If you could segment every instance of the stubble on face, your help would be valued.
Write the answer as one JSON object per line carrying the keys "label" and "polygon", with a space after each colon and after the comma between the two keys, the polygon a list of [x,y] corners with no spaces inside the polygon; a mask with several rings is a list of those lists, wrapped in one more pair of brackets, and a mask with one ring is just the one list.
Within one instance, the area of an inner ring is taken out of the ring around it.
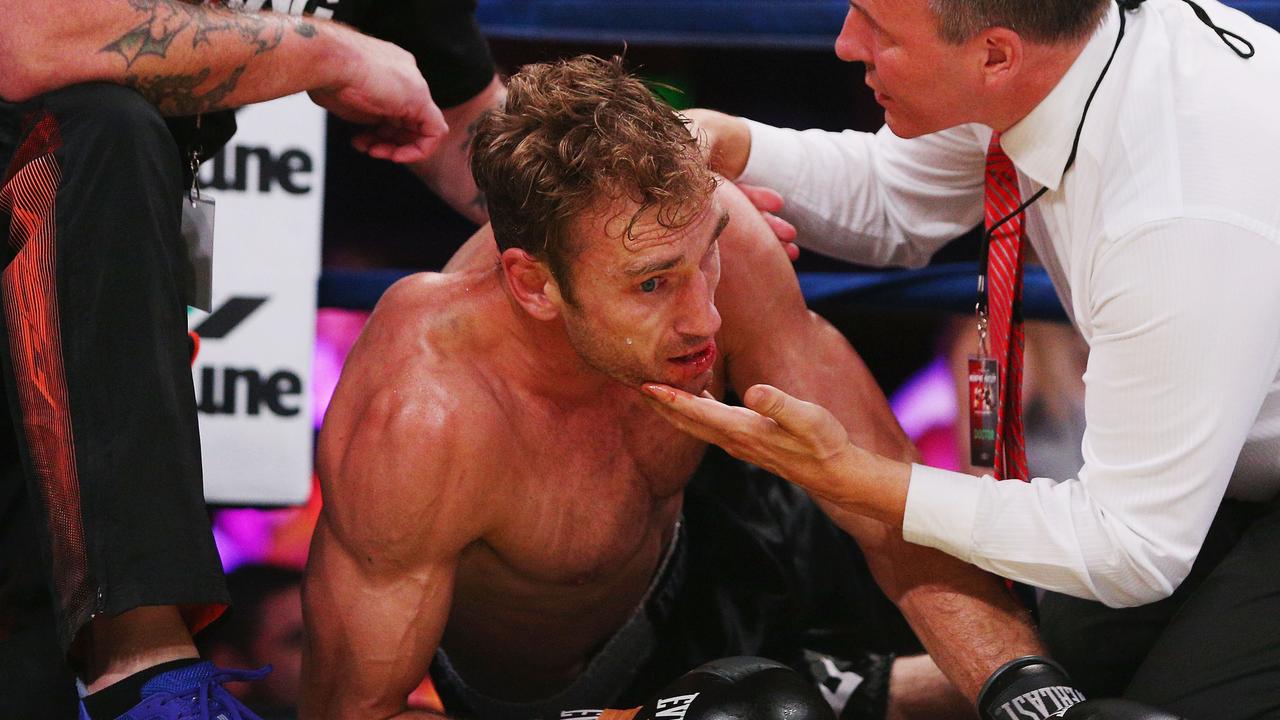
{"label": "stubble on face", "polygon": [[[691,351],[683,340],[675,345],[664,327],[662,310],[656,318],[646,313],[626,313],[627,300],[616,297],[610,270],[634,261],[636,254],[677,245],[690,232],[697,232],[709,209],[717,206],[707,198],[698,203],[688,203],[680,209],[689,215],[664,222],[657,221],[655,209],[636,217],[634,203],[614,202],[605,212],[583,216],[574,229],[588,237],[570,271],[577,301],[563,306],[562,314],[566,335],[572,348],[588,367],[622,384],[635,387],[647,382],[662,382],[697,394],[710,385],[710,379],[688,381],[669,366],[668,359]],[[677,225],[674,230],[665,224]]]}

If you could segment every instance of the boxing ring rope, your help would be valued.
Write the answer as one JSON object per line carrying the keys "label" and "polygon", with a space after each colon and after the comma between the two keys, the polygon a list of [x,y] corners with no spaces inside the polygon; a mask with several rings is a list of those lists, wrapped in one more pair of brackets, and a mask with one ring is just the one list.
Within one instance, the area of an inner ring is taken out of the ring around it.
{"label": "boxing ring rope", "polygon": [[[830,49],[849,6],[846,0],[479,0],[476,17],[486,35],[497,39],[688,46],[758,48]],[[1236,8],[1269,25],[1280,28],[1280,0],[1225,0],[1225,4]]]}
{"label": "boxing ring rope", "polygon": [[655,0],[479,0],[476,16],[486,37],[521,40],[551,40],[564,42],[627,43],[650,45],[755,48],[829,49],[848,9],[847,0],[673,0],[666,2]]}
{"label": "boxing ring rope", "polygon": [[[838,303],[854,306],[960,313],[971,313],[975,302],[977,263],[948,263],[915,270],[848,272],[802,272],[798,274],[802,291],[810,306]],[[376,270],[346,270],[330,269],[323,272],[319,286],[319,307],[355,310],[371,310],[388,286],[415,271],[386,269]],[[1027,268],[1024,280],[1024,312],[1027,318],[1062,320],[1066,317],[1046,273],[1040,268]]]}

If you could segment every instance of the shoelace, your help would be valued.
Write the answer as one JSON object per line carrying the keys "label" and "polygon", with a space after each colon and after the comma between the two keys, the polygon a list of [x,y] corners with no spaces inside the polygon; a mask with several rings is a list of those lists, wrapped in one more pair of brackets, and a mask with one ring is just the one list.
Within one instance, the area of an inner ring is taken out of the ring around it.
{"label": "shoelace", "polygon": [[[197,700],[199,713],[192,715],[183,714],[180,718],[195,720],[214,720],[210,713],[211,709],[224,714],[228,720],[262,720],[262,718],[244,706],[221,685],[229,681],[249,681],[258,680],[270,673],[272,667],[267,666],[254,670],[217,669],[214,673],[200,681],[195,687],[184,691],[180,695],[176,695],[171,699],[184,701]],[[168,704],[167,700],[161,704]]]}

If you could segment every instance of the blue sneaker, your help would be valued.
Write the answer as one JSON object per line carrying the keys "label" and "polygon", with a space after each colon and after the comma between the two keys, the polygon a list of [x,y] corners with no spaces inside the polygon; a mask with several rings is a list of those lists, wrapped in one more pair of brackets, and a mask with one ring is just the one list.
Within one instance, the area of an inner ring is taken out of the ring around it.
{"label": "blue sneaker", "polygon": [[229,681],[249,681],[261,679],[271,672],[270,666],[255,670],[228,670],[215,667],[212,663],[206,661],[157,676],[144,685],[142,692],[143,700],[116,720],[263,720],[223,689],[222,684]]}

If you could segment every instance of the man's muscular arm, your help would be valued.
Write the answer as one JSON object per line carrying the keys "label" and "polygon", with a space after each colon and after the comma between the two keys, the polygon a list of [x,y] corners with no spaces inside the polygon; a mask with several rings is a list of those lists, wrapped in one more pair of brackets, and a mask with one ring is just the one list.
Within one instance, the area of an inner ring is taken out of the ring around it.
{"label": "man's muscular arm", "polygon": [[321,718],[419,718],[433,715],[407,710],[406,698],[426,675],[449,614],[456,562],[463,548],[475,538],[484,506],[468,496],[463,483],[451,483],[450,469],[458,458],[451,450],[455,439],[446,419],[420,405],[406,403],[390,391],[372,397],[357,422],[326,425],[320,440],[320,471],[324,505],[311,546],[303,593],[307,638],[304,655],[301,717],[310,720]]}
{"label": "man's muscular arm", "polygon": [[339,24],[312,18],[294,18],[283,14],[244,12],[176,0],[79,0],[75,2],[33,3],[17,0],[0,0],[0,61],[5,69],[0,75],[0,97],[15,102],[73,84],[100,80],[134,87],[165,115],[185,115],[245,105],[308,90],[316,102],[349,120],[375,126],[362,147],[375,156],[405,161],[421,159],[447,128],[411,55],[395,46],[368,37]]}
{"label": "man's muscular arm", "polygon": [[[884,396],[860,358],[836,329],[806,308],[793,271],[783,251],[752,207],[728,186],[721,197],[734,218],[721,239],[722,277],[716,301],[724,321],[723,340],[731,386],[741,393],[756,383],[768,383],[825,406],[841,419],[854,444],[909,463],[916,452],[894,418]],[[940,668],[965,696],[973,701],[986,678],[1008,659],[1043,652],[1026,612],[1011,598],[998,578],[935,550],[906,543],[897,529],[838,509],[830,503],[820,503],[835,521],[857,539],[881,588],[898,605]]]}

